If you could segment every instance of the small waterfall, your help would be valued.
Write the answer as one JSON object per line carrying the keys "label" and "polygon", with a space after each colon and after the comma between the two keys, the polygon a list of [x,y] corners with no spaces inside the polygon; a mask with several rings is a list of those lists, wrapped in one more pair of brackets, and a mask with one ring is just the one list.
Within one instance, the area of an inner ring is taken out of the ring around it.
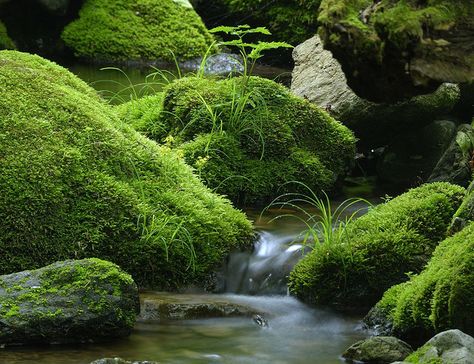
{"label": "small waterfall", "polygon": [[234,293],[256,295],[254,294],[265,295],[274,294],[287,295],[287,279],[289,274],[296,263],[302,258],[304,250],[301,245],[291,243],[297,238],[298,234],[292,235],[263,231],[260,232],[253,252],[241,252],[231,254],[226,268],[224,272],[225,288],[225,292]]}

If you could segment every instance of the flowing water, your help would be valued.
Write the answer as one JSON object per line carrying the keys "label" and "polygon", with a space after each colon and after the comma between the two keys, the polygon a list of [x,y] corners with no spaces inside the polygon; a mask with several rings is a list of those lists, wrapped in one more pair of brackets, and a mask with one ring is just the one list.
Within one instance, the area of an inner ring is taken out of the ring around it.
{"label": "flowing water", "polygon": [[[360,318],[344,316],[324,309],[310,307],[287,295],[285,278],[292,266],[302,255],[299,244],[291,244],[302,231],[303,226],[296,221],[274,219],[282,210],[270,210],[265,216],[259,217],[257,211],[246,211],[254,220],[260,232],[260,237],[253,252],[233,254],[225,273],[227,291],[232,293],[214,295],[192,294],[176,296],[162,294],[168,299],[183,302],[215,302],[222,301],[247,307],[252,311],[261,313],[268,323],[267,327],[258,326],[251,316],[180,320],[142,321],[137,324],[129,338],[102,344],[71,346],[57,346],[26,348],[11,348],[0,350],[0,363],[17,364],[85,364],[102,357],[120,357],[130,360],[153,360],[163,363],[236,363],[269,364],[288,363],[303,364],[307,363],[334,364],[343,362],[339,355],[350,345],[368,335],[361,329]],[[151,295],[160,296],[159,292]]]}

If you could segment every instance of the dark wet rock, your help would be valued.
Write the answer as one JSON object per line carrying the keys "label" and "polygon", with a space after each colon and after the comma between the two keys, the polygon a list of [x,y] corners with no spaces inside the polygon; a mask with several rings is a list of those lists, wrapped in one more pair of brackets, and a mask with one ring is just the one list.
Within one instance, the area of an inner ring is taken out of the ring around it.
{"label": "dark wet rock", "polygon": [[268,327],[268,322],[262,315],[256,314],[255,313],[252,318],[255,324],[256,324],[261,327]]}
{"label": "dark wet rock", "polygon": [[463,124],[458,127],[456,135],[452,140],[449,146],[434,168],[428,179],[428,182],[435,182],[440,181],[454,183],[466,187],[468,186],[471,180],[472,170],[470,163],[474,149],[474,131],[470,124]]}
{"label": "dark wet rock", "polygon": [[394,337],[388,336],[372,337],[368,339],[357,342],[347,349],[342,355],[347,360],[367,363],[380,364],[391,363],[395,361],[404,359],[413,352],[411,346],[404,342]]}
{"label": "dark wet rock", "polygon": [[390,102],[429,92],[442,82],[468,82],[474,80],[474,60],[472,56],[474,45],[474,8],[472,0],[463,1],[441,0],[435,2],[429,1],[370,1],[322,0],[318,20],[320,24],[319,32],[327,49],[330,49],[341,63],[351,87],[358,95],[376,102]]}
{"label": "dark wet rock", "polygon": [[90,363],[91,364],[159,364],[158,362],[154,361],[128,361],[121,358],[116,357],[114,358],[104,358],[96,360]]}
{"label": "dark wet rock", "polygon": [[96,342],[129,335],[134,324],[139,307],[138,292],[137,287],[130,275],[124,272],[116,264],[94,258],[75,261],[69,260],[55,263],[40,269],[0,276],[0,344],[5,346],[44,343],[53,344]]}
{"label": "dark wet rock", "polygon": [[[390,144],[386,147],[378,163],[377,168],[378,175],[382,180],[399,185],[412,185],[418,183],[427,179],[436,165],[447,149],[456,134],[456,125],[453,121],[447,120],[437,120],[419,130],[412,130],[406,133],[394,137]],[[447,179],[446,182],[453,182]]]}
{"label": "dark wet rock", "polygon": [[444,84],[433,92],[408,99],[391,103],[377,103],[366,100],[356,94],[348,85],[346,76],[338,62],[330,51],[324,49],[321,39],[315,36],[295,48],[293,54],[295,65],[292,75],[292,92],[329,111],[331,115],[342,122],[352,130],[361,140],[359,144],[367,148],[371,149],[391,142],[394,135],[411,132],[429,125],[435,119],[452,111],[460,100],[460,91],[459,86],[452,84]]}
{"label": "dark wet rock", "polygon": [[235,303],[225,298],[215,295],[183,294],[155,293],[146,292],[140,295],[141,307],[141,312],[137,320],[142,322],[157,321],[194,319],[224,317],[252,317],[259,314],[255,309],[241,304]]}
{"label": "dark wet rock", "polygon": [[474,363],[474,338],[456,329],[440,332],[414,353],[407,358],[407,361],[411,363],[426,364],[432,364],[436,363],[445,364],[470,364]]}

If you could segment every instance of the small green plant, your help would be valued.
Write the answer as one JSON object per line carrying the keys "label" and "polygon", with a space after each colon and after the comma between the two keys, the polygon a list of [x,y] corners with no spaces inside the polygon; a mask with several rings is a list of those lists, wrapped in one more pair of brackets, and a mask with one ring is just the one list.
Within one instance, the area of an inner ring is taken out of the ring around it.
{"label": "small green plant", "polygon": [[[370,202],[362,198],[350,198],[343,201],[334,209],[328,195],[322,190],[321,197],[304,183],[296,181],[288,182],[289,183],[296,184],[298,189],[303,188],[307,193],[294,192],[282,194],[276,198],[264,209],[262,213],[271,208],[288,209],[292,212],[285,213],[277,216],[273,219],[290,218],[295,219],[304,224],[305,229],[294,242],[313,249],[347,243],[346,236],[347,226],[357,217],[368,210],[372,205]],[[361,203],[363,207],[358,207]]]}
{"label": "small green plant", "polygon": [[251,43],[246,41],[247,36],[251,34],[272,35],[266,27],[260,27],[252,28],[248,25],[240,25],[238,26],[219,26],[210,30],[211,33],[222,33],[234,37],[234,39],[217,43],[221,46],[228,46],[237,48],[241,56],[243,69],[242,78],[243,81],[241,93],[245,93],[248,81],[252,74],[257,61],[262,57],[264,52],[268,50],[283,48],[292,48],[292,46],[285,42],[264,42],[260,41],[256,43]]}
{"label": "small green plant", "polygon": [[[262,122],[251,114],[252,109],[266,109],[266,104],[263,97],[258,91],[249,89],[249,81],[257,62],[263,55],[266,50],[275,49],[292,46],[284,42],[264,42],[252,43],[246,42],[245,38],[251,34],[272,35],[265,27],[252,28],[246,25],[233,26],[220,26],[210,30],[211,33],[224,33],[235,38],[234,40],[219,42],[218,46],[229,46],[236,47],[240,54],[242,61],[243,71],[240,79],[237,79],[233,84],[232,95],[232,99],[228,102],[215,105],[206,101],[204,97],[200,94],[197,95],[205,109],[209,120],[212,124],[212,128],[211,133],[220,132],[218,133],[228,132],[235,135],[256,135],[258,140],[251,140],[255,144],[261,146],[261,158],[263,158],[265,147],[265,142],[263,137]],[[210,52],[211,48],[209,48],[208,52],[204,55],[199,70],[195,76],[201,79],[204,75],[206,61]]]}

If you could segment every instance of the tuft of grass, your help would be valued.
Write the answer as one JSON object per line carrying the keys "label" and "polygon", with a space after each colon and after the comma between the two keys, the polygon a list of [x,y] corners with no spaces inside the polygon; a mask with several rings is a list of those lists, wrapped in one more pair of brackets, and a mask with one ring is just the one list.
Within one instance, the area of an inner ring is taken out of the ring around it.
{"label": "tuft of grass", "polygon": [[[303,223],[306,228],[294,242],[301,243],[306,247],[313,249],[320,249],[330,245],[338,245],[348,243],[347,230],[347,226],[356,218],[372,207],[372,205],[368,200],[356,197],[347,199],[343,201],[334,209],[326,192],[317,193],[304,183],[299,181],[292,181],[288,184],[298,185],[295,189],[303,189],[306,193],[295,192],[285,193],[275,198],[262,212],[262,213],[271,208],[288,209],[292,212],[282,214],[275,217],[274,220],[286,218],[296,219],[299,223]],[[348,211],[355,205],[360,205],[362,202],[363,206],[357,208],[351,212]]]}

